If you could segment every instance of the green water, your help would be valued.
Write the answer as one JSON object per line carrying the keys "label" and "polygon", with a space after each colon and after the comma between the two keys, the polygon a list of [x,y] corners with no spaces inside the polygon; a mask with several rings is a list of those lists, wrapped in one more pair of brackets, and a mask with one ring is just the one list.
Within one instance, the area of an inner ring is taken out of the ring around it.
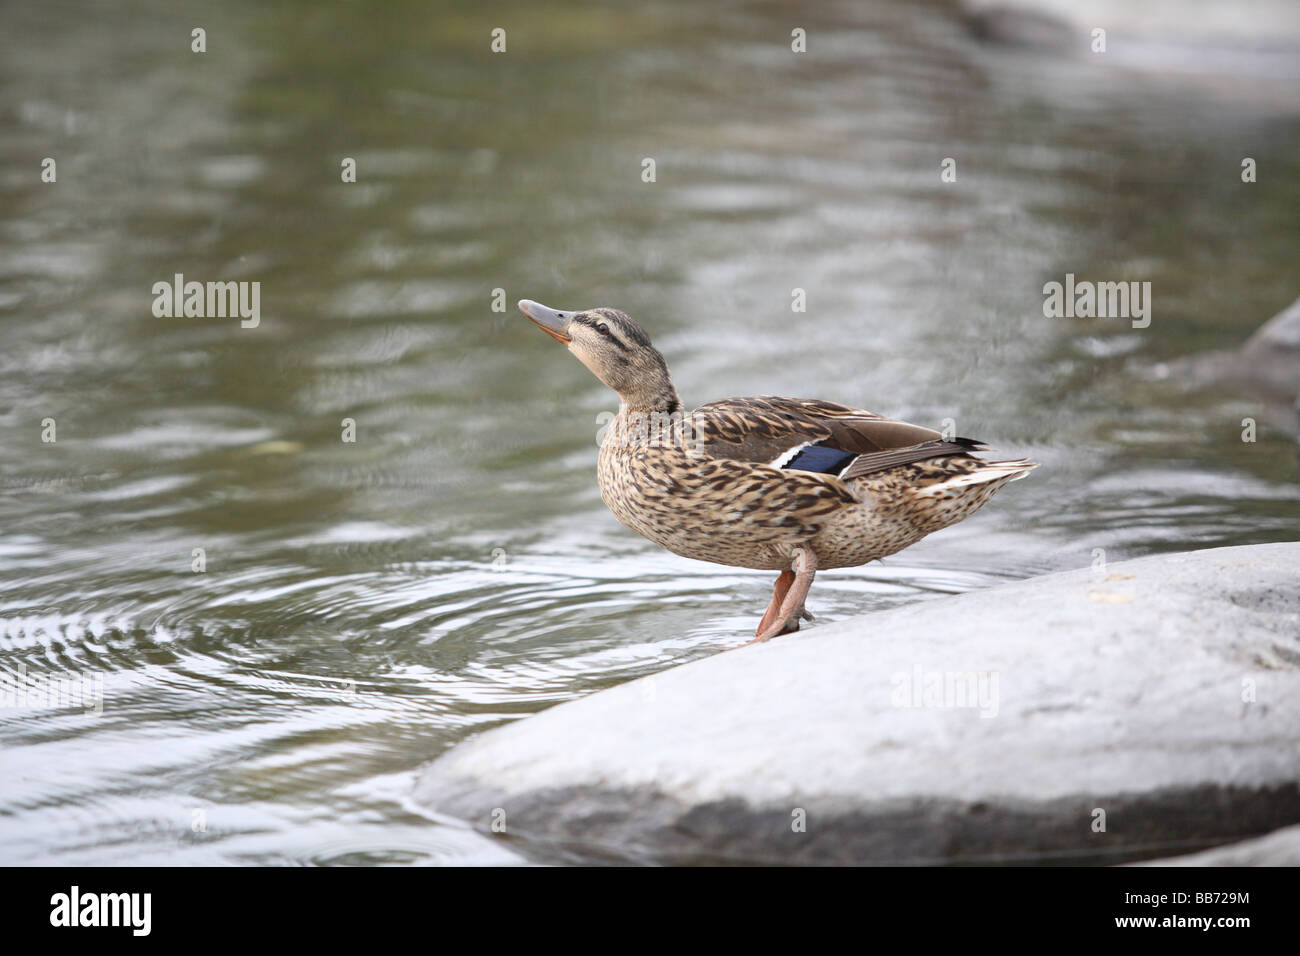
{"label": "green water", "polygon": [[[977,437],[1045,465],[972,518],[877,566],[820,575],[808,605],[822,621],[1049,571],[1179,549],[1295,539],[1300,523],[1295,444],[1254,400],[1160,378],[1159,363],[1201,349],[1232,346],[1296,296],[1300,251],[1300,103],[1235,86],[1225,91],[1064,57],[979,45],[944,4],[545,5],[461,9],[424,3],[228,3],[204,11],[169,2],[7,7],[0,61],[0,669],[29,675],[90,674],[103,681],[103,714],[65,705],[0,707],[0,863],[497,863],[516,859],[505,847],[422,816],[406,799],[418,767],[468,736],[580,695],[715,652],[749,636],[770,594],[770,576],[677,559],[620,527],[601,505],[595,482],[596,433],[614,397],[512,308],[524,296],[561,308],[616,305],[650,329],[688,403],[757,392],[829,398]],[[1152,281],[1153,321],[1044,319],[1042,285],[1065,276]],[[151,287],[181,272],[187,279],[261,282],[261,321],[154,317]],[[808,29],[809,53],[789,52],[791,24]],[[1241,156],[1257,158],[1260,182],[1240,183]],[[1241,442],[1242,418],[1259,419],[1258,442]],[[207,29],[207,53],[190,52],[192,27]],[[496,26],[507,28],[507,53],[488,49]],[[45,156],[57,159],[57,183],[40,182]],[[957,182],[940,182],[943,158],[957,159]],[[356,159],[358,182],[341,182],[343,158]],[[790,311],[794,288],[806,291],[807,313]]]}

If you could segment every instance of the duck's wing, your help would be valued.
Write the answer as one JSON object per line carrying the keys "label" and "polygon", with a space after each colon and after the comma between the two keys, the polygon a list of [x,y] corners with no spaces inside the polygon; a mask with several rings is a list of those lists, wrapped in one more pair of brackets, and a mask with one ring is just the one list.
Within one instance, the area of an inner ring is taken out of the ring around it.
{"label": "duck's wing", "polygon": [[983,447],[979,442],[961,438],[945,440],[937,430],[883,417],[865,410],[823,401],[766,396],[726,399],[699,407],[682,422],[695,450],[708,457],[768,464],[777,468],[833,475],[845,480],[916,461],[958,454],[968,454]]}

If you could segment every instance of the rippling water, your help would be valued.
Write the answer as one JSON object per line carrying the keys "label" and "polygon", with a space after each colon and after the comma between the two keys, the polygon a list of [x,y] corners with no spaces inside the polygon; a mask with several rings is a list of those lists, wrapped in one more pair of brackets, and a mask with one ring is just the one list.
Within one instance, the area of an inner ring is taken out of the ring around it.
{"label": "rippling water", "polygon": [[[522,5],[469,14],[414,3],[226,4],[216,13],[159,2],[7,9],[0,44],[0,487],[0,669],[38,679],[80,673],[102,682],[103,711],[27,702],[0,708],[0,863],[502,863],[517,859],[499,844],[424,817],[406,799],[418,767],[465,737],[571,698],[716,651],[750,635],[771,591],[768,575],[698,564],[664,553],[620,527],[601,505],[593,476],[599,415],[615,403],[583,368],[513,312],[492,312],[493,289],[563,307],[618,305],[651,329],[687,402],[758,392],[826,397],[978,436],[1045,464],[974,518],[876,566],[821,575],[809,604],[823,621],[1056,569],[1164,551],[1295,538],[1300,510],[1294,443],[1256,402],[1160,378],[1160,362],[1194,350],[1233,345],[1297,295],[1300,111],[1290,99],[978,43],[945,5],[729,5],[722,15],[655,2],[632,9]],[[1042,284],[1065,273],[1154,282],[1153,325],[1042,318]],[[153,282],[186,279],[261,281],[261,324],[152,316]],[[789,54],[791,22],[809,29],[809,54]],[[1268,173],[1249,187],[1237,178],[1242,154]],[[508,54],[488,53],[489,29],[508,27]],[[1242,444],[1240,419],[1257,416],[1260,441]],[[942,158],[958,159],[958,183],[938,182]],[[193,26],[206,27],[208,53],[189,52]],[[357,159],[358,183],[340,183],[341,158]],[[794,287],[807,290],[808,314],[790,313]],[[39,181],[44,156],[57,159],[57,183]],[[642,158],[656,159],[657,182],[641,182]]]}

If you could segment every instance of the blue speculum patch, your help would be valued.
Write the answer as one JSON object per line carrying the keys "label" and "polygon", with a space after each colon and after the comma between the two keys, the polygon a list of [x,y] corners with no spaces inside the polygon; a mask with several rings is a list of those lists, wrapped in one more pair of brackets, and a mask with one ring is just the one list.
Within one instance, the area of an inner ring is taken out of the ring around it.
{"label": "blue speculum patch", "polygon": [[811,445],[802,450],[783,467],[789,469],[802,470],[834,475],[839,474],[858,454],[844,451],[839,449],[815,445]]}

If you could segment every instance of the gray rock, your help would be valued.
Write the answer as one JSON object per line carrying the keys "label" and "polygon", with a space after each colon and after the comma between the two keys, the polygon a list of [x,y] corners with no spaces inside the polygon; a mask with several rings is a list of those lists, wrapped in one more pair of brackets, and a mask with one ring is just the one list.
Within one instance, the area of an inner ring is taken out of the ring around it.
{"label": "gray rock", "polygon": [[1261,326],[1240,349],[1193,356],[1169,363],[1168,374],[1193,384],[1219,384],[1289,409],[1295,409],[1300,395],[1300,298],[1286,309]]}
{"label": "gray rock", "polygon": [[1270,866],[1300,866],[1300,826],[1290,826],[1258,838],[1247,840],[1192,854],[1133,864],[1139,866]]}
{"label": "gray rock", "polygon": [[[1085,51],[1092,29],[1104,26],[1108,39],[1107,56],[1121,55],[1136,45],[1144,52],[1174,50],[1186,51],[1187,55],[1234,51],[1260,56],[1268,68],[1280,69],[1286,79],[1295,76],[1295,65],[1283,59],[1300,47],[1300,13],[1292,0],[1250,0],[1248,16],[1239,8],[1228,8],[1215,0],[1180,0],[1176,3],[1119,4],[1113,0],[959,0],[958,7],[978,32],[991,21],[1015,41],[1023,33],[1031,39],[1041,31],[1048,37],[1063,29],[1080,38]],[[1160,70],[1166,59],[1138,67],[1147,70]],[[1213,69],[1221,63],[1198,64],[1201,69]],[[1172,83],[1186,78],[1170,77]]]}
{"label": "gray rock", "polygon": [[1039,578],[870,614],[701,660],[577,700],[483,735],[435,761],[416,786],[417,802],[486,831],[501,817],[518,850],[541,860],[828,863],[1123,862],[1191,851],[1269,832],[1300,820],[1300,546],[1298,542],[1165,555]]}
{"label": "gray rock", "polygon": [[1086,31],[1081,32],[1065,20],[1050,13],[1029,9],[1021,5],[1005,4],[967,3],[966,22],[973,35],[986,42],[1009,46],[1060,52],[1075,49],[1080,52],[1086,49]]}
{"label": "gray rock", "polygon": [[1240,351],[1251,378],[1263,389],[1269,390],[1280,396],[1294,399],[1300,392],[1300,298],[1253,334]]}

